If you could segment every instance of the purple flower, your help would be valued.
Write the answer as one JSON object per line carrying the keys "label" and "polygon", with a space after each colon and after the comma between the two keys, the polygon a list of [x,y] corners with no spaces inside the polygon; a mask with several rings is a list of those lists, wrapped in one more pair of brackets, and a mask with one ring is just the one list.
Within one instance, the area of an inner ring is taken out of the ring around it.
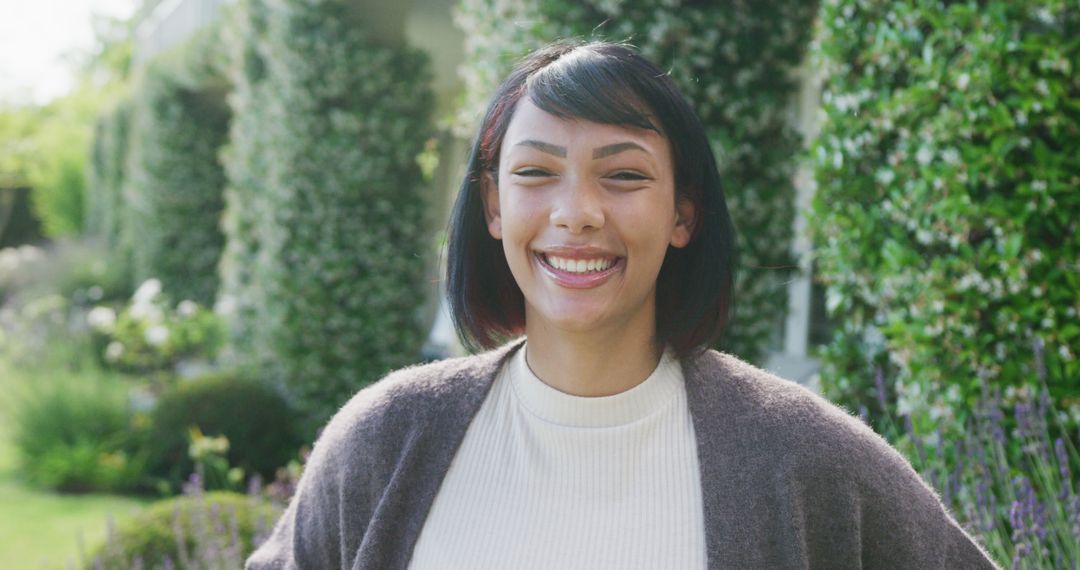
{"label": "purple flower", "polygon": [[1037,375],[1041,382],[1045,382],[1047,377],[1047,372],[1045,364],[1044,351],[1044,341],[1039,337],[1035,337],[1033,340],[1033,349]]}
{"label": "purple flower", "polygon": [[1026,556],[1029,550],[1027,544],[1021,543],[1016,545],[1016,549],[1014,553],[1014,557],[1012,561],[1012,570],[1020,570],[1021,568],[1020,563]]}
{"label": "purple flower", "polygon": [[1013,531],[1012,536],[1013,541],[1017,543],[1021,542],[1026,533],[1023,514],[1023,503],[1018,500],[1012,503],[1010,510],[1010,523]]}
{"label": "purple flower", "polygon": [[1032,429],[1028,411],[1028,406],[1022,403],[1016,403],[1014,410],[1015,417],[1017,424],[1018,436],[1021,438],[1028,438],[1032,433]]}
{"label": "purple flower", "polygon": [[882,368],[880,366],[876,366],[874,376],[878,402],[883,413],[888,411],[886,395],[886,390],[884,382],[884,376]]}
{"label": "purple flower", "polygon": [[1057,457],[1059,465],[1059,472],[1062,482],[1062,486],[1061,493],[1059,498],[1064,502],[1072,492],[1071,485],[1071,474],[1069,466],[1069,459],[1063,438],[1057,438],[1055,441],[1055,453]]}

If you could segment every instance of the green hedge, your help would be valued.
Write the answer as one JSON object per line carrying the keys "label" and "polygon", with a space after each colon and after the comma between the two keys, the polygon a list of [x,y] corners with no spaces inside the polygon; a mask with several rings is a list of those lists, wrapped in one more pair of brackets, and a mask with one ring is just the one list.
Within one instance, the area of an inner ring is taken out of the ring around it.
{"label": "green hedge", "polygon": [[787,306],[786,284],[795,266],[791,253],[794,198],[792,178],[801,141],[786,115],[797,85],[793,71],[802,63],[817,10],[817,1],[777,0],[746,2],[679,3],[551,0],[509,3],[492,0],[463,0],[458,20],[466,35],[466,103],[459,121],[465,131],[474,128],[488,97],[517,57],[549,41],[564,37],[586,37],[619,41],[627,39],[672,76],[702,118],[717,156],[727,200],[738,230],[740,255],[734,319],[723,347],[750,360],[760,361],[782,324]]}
{"label": "green hedge", "polygon": [[266,68],[263,57],[259,52],[266,36],[265,23],[266,11],[263,0],[246,0],[236,3],[223,30],[231,64],[230,78],[233,85],[232,104],[236,109],[230,128],[229,141],[221,153],[228,180],[224,194],[226,206],[221,221],[226,240],[219,268],[220,283],[218,311],[228,317],[229,341],[225,349],[225,360],[267,370],[275,356],[262,351],[268,343],[258,341],[260,311],[264,304],[265,293],[259,282],[269,260],[259,258],[265,221],[271,219],[272,213],[266,210],[270,188],[268,173],[270,130],[265,128],[270,118],[270,103],[273,97],[266,84]]}
{"label": "green hedge", "polygon": [[824,5],[821,45],[827,80],[823,97],[828,120],[817,144],[817,192],[813,224],[830,311],[844,323],[824,353],[823,381],[830,396],[853,407],[864,405],[880,414],[873,382],[875,366],[900,379],[896,388],[900,412],[923,417],[964,412],[980,391],[980,379],[1005,387],[1038,377],[1033,350],[1036,337],[1045,343],[1045,368],[1051,393],[1080,417],[1080,362],[1080,316],[1080,84],[1075,67],[1080,58],[1080,7],[1075,3],[1017,0],[965,2],[831,0]]}
{"label": "green hedge", "polygon": [[102,239],[107,248],[112,251],[120,249],[124,206],[122,192],[128,148],[128,128],[130,123],[132,107],[130,97],[122,97],[101,115],[96,123],[91,154],[85,226],[86,232]]}
{"label": "green hedge", "polygon": [[219,226],[222,209],[225,175],[217,155],[227,136],[230,113],[225,101],[228,86],[222,72],[223,61],[216,30],[211,29],[195,36],[179,49],[160,55],[148,64],[135,90],[130,128],[127,170],[124,180],[124,198],[128,217],[126,238],[132,250],[135,282],[154,277],[160,279],[166,292],[176,300],[189,299],[208,306],[213,303],[218,285],[217,266],[225,241]]}
{"label": "green hedge", "polygon": [[426,57],[415,49],[379,46],[368,39],[347,3],[333,0],[263,2],[251,0],[238,6],[233,52],[235,125],[226,157],[230,180],[226,226],[228,237],[224,299],[238,309],[234,316],[242,350],[260,366],[262,375],[282,382],[313,427],[321,424],[359,388],[390,370],[416,360],[425,332],[418,312],[430,279],[424,270],[430,247],[426,234],[429,200],[416,159],[431,134],[433,100]]}

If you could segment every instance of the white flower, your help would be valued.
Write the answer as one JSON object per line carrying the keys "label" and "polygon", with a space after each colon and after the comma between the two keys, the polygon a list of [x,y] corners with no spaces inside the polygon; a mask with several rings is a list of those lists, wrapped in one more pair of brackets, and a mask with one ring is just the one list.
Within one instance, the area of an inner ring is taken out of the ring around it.
{"label": "white flower", "polygon": [[963,91],[967,88],[970,82],[970,76],[966,73],[962,73],[957,79],[956,84],[957,88]]}
{"label": "white flower", "polygon": [[92,301],[99,301],[103,297],[104,293],[103,289],[97,285],[92,285],[87,291],[87,297]]}
{"label": "white flower", "polygon": [[1047,183],[1043,180],[1036,180],[1031,183],[1031,190],[1038,192],[1042,192],[1047,190]]}
{"label": "white flower", "polygon": [[892,183],[895,179],[895,175],[894,171],[890,169],[884,168],[877,171],[877,176],[878,181],[884,185],[888,185]]}
{"label": "white flower", "polygon": [[942,156],[944,161],[949,164],[957,164],[960,160],[960,156],[958,151],[954,148],[950,148],[943,151]]}
{"label": "white flower", "polygon": [[919,164],[924,166],[930,163],[933,158],[933,152],[927,147],[923,146],[918,150],[916,155],[916,159]]}
{"label": "white flower", "polygon": [[169,335],[169,331],[164,325],[155,325],[150,327],[145,331],[144,336],[147,343],[153,346],[162,346],[168,339]]}
{"label": "white flower", "polygon": [[1069,349],[1066,345],[1060,345],[1059,348],[1059,353],[1062,359],[1066,361],[1071,361],[1073,358],[1073,356]]}
{"label": "white flower", "polygon": [[135,303],[130,308],[130,315],[137,320],[148,323],[154,324],[162,322],[164,316],[161,308],[156,305],[145,303]]}
{"label": "white flower", "polygon": [[152,302],[161,292],[162,286],[161,281],[155,278],[150,278],[143,282],[136,290],[132,298],[135,304],[144,304]]}
{"label": "white flower", "polygon": [[107,333],[112,332],[116,319],[115,311],[111,308],[102,306],[96,306],[87,315],[87,323],[94,329],[100,332]]}
{"label": "white flower", "polygon": [[224,317],[231,315],[236,311],[236,303],[235,298],[230,295],[224,295],[216,301],[213,309],[215,314]]}
{"label": "white flower", "polygon": [[117,341],[112,341],[107,346],[105,352],[105,357],[108,362],[115,362],[124,354],[124,345]]}
{"label": "white flower", "polygon": [[178,314],[184,317],[189,317],[195,314],[198,307],[196,303],[190,300],[183,300],[178,304],[177,309]]}

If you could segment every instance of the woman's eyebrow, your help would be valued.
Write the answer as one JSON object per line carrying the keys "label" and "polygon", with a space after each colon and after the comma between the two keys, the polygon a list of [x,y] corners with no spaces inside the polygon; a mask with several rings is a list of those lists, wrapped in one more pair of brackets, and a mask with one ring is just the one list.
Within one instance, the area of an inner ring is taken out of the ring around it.
{"label": "woman's eyebrow", "polygon": [[621,142],[596,148],[593,152],[593,159],[598,159],[613,155],[627,150],[636,149],[648,153],[646,149],[639,145],[633,142]]}
{"label": "woman's eyebrow", "polygon": [[567,150],[566,147],[556,145],[540,141],[530,139],[519,142],[514,146],[529,146],[546,153],[554,155],[561,158],[566,158],[567,154]]}

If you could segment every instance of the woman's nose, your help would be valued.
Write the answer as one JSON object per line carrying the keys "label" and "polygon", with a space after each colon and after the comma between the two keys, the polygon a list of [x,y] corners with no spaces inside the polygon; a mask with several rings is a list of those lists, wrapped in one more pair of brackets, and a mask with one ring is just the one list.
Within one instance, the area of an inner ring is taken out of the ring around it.
{"label": "woman's nose", "polygon": [[598,189],[592,187],[586,182],[571,182],[558,191],[556,201],[552,206],[550,218],[553,225],[568,230],[572,233],[579,233],[592,229],[598,229],[603,227],[605,216],[601,202],[597,194]]}

